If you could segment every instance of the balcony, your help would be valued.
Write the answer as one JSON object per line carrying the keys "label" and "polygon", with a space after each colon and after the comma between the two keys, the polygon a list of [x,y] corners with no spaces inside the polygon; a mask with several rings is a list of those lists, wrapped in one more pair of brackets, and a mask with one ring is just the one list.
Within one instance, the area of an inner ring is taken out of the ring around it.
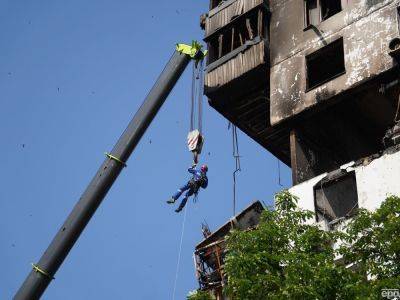
{"label": "balcony", "polygon": [[265,0],[231,0],[227,1],[215,0],[211,2],[210,9],[206,23],[206,36],[210,36],[218,30],[229,24],[232,20],[252,10],[261,5],[265,5]]}
{"label": "balcony", "polygon": [[[268,36],[269,14],[267,6],[264,0],[235,0],[221,3],[210,11],[205,23],[205,28],[206,34],[205,41],[208,45],[209,53],[207,65],[207,70],[205,78],[205,93],[210,99],[219,98],[223,95],[231,97],[231,93],[237,96],[245,94],[244,86],[247,89],[266,89],[269,84],[269,47]],[[230,93],[225,94],[226,90]],[[255,77],[259,79],[254,81]]]}
{"label": "balcony", "polygon": [[209,52],[205,77],[204,92],[209,99],[210,105],[249,136],[288,165],[290,165],[289,133],[287,128],[280,126],[272,127],[270,120],[270,60],[269,33],[270,13],[267,1],[263,0],[231,0],[227,1],[211,0],[210,11],[203,23],[205,30],[205,42],[207,43]]}

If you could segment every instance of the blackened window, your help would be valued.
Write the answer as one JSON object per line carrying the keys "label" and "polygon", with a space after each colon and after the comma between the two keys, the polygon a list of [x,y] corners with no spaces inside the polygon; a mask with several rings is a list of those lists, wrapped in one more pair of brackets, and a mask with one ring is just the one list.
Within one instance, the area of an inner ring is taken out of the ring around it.
{"label": "blackened window", "polygon": [[339,0],[320,0],[321,10],[321,19],[324,20],[325,20],[341,11],[341,1]]}
{"label": "blackened window", "polygon": [[358,198],[355,172],[348,173],[345,171],[340,171],[333,175],[329,175],[318,183],[314,188],[316,218],[318,222],[324,220],[328,222],[331,222],[340,218],[345,218],[353,216],[356,212],[358,207]]}
{"label": "blackened window", "polygon": [[345,73],[345,64],[343,43],[343,39],[341,37],[340,39],[307,56],[306,57],[307,79],[307,90],[318,86],[344,73]]}
{"label": "blackened window", "polygon": [[253,40],[257,37],[264,38],[266,33],[265,27],[266,21],[266,15],[264,9],[259,9],[237,18],[228,26],[217,34],[213,34],[211,37],[207,38],[209,52],[208,59],[208,64],[212,63],[228,54],[238,48],[242,46],[247,42]]}
{"label": "blackened window", "polygon": [[211,0],[210,5],[210,9],[216,8],[218,6],[223,2],[225,1],[223,0]]}
{"label": "blackened window", "polygon": [[338,13],[342,10],[341,4],[341,0],[304,0],[305,6],[304,4],[305,10],[305,26],[308,27],[314,25],[314,26],[325,20]]}
{"label": "blackened window", "polygon": [[318,0],[307,0],[306,2],[305,0],[306,26],[315,25],[319,24],[320,22],[320,18],[319,5]]}

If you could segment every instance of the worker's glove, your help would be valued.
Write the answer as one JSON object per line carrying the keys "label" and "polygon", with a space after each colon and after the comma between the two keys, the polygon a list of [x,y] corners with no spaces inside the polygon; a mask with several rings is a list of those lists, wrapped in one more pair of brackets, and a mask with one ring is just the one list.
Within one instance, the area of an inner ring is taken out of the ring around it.
{"label": "worker's glove", "polygon": [[193,169],[198,165],[196,163],[193,163],[191,168]]}

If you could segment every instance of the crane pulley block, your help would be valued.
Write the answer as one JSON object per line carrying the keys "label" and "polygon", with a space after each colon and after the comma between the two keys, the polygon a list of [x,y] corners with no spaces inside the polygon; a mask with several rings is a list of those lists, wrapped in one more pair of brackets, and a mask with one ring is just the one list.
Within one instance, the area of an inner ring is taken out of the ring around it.
{"label": "crane pulley block", "polygon": [[197,130],[190,131],[187,138],[188,150],[194,153],[200,154],[203,146],[204,140],[203,134],[202,136],[200,132],[200,131],[196,129]]}

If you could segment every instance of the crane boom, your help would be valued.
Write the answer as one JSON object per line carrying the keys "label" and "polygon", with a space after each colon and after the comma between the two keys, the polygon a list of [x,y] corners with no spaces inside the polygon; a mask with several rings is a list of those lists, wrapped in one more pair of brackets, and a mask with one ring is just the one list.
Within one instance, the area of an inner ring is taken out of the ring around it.
{"label": "crane boom", "polygon": [[42,256],[37,264],[33,264],[33,268],[14,297],[14,300],[32,300],[39,299],[42,295],[72,248],[124,167],[126,162],[132,153],[147,129],[192,58],[197,58],[202,55],[201,48],[198,43],[193,43],[192,46],[179,45],[147,96],[143,103],[114,147],[102,164],[94,177]]}

